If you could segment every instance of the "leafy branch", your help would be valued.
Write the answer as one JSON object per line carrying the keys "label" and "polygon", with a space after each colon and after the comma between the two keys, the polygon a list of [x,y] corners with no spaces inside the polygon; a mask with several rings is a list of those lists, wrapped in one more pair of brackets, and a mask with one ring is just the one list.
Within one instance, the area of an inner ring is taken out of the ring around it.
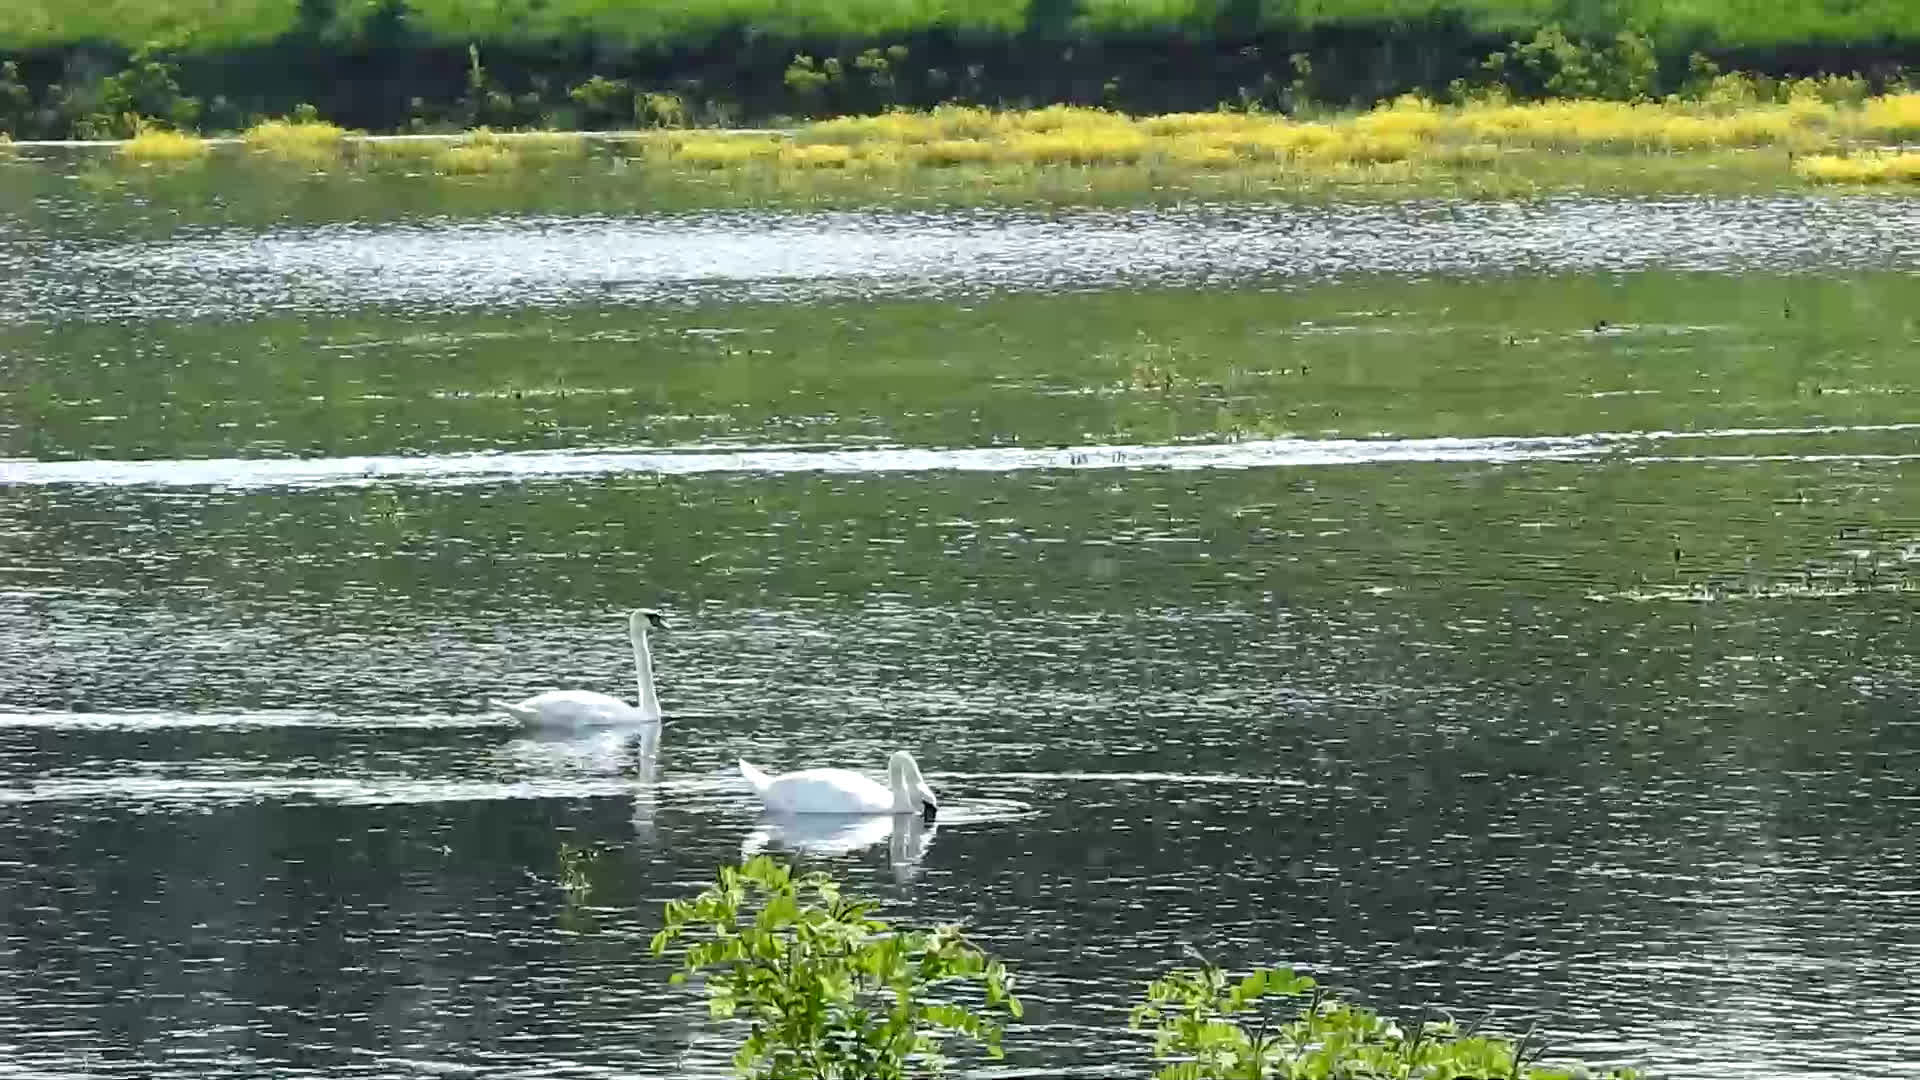
{"label": "leafy branch", "polygon": [[[1452,1020],[1429,1020],[1424,1009],[1409,1030],[1373,1011],[1338,998],[1311,978],[1284,967],[1263,969],[1235,979],[1202,957],[1200,967],[1177,969],[1149,984],[1145,1001],[1131,1012],[1131,1027],[1152,1029],[1154,1057],[1162,1063],[1155,1080],[1266,1080],[1270,1078],[1338,1078],[1352,1080],[1569,1080],[1590,1075],[1584,1068],[1560,1069],[1538,1064],[1545,1047],[1530,1031],[1517,1042],[1477,1032],[1477,1024],[1463,1033]],[[1633,1070],[1617,1070],[1603,1075],[1614,1080],[1634,1080]]]}
{"label": "leafy branch", "polygon": [[[737,867],[721,867],[716,882],[691,900],[668,902],[664,926],[651,941],[655,956],[676,948],[681,962],[674,984],[703,973],[711,1015],[745,1020],[749,1032],[733,1060],[741,1075],[770,1080],[901,1080],[940,1072],[947,1062],[945,1041],[959,1035],[979,1043],[990,1057],[1001,1057],[1002,1025],[995,1017],[1017,1018],[1023,1013],[1005,967],[973,944],[956,925],[943,925],[930,930],[898,930],[873,916],[874,901],[847,896],[827,874],[801,875],[763,855]],[[979,1009],[953,999],[952,991],[976,983],[983,993]]]}

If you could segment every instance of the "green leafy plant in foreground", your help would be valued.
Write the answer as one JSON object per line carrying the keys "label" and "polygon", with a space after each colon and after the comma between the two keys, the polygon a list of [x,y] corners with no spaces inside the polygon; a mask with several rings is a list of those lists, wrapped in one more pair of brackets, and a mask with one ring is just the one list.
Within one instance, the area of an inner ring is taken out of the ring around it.
{"label": "green leafy plant in foreground", "polygon": [[[762,855],[738,867],[721,867],[717,881],[693,899],[667,903],[664,928],[651,940],[655,956],[677,946],[682,961],[674,983],[703,972],[712,1016],[745,1019],[751,1027],[733,1062],[741,1074],[768,1080],[891,1080],[940,1072],[946,1061],[942,1044],[954,1034],[969,1037],[999,1058],[1002,1029],[994,1015],[1018,1018],[1022,1013],[1004,966],[968,941],[957,926],[941,926],[929,931],[896,929],[871,916],[873,901],[849,897],[824,873],[795,876],[790,869]],[[954,999],[954,993],[970,983],[984,991],[984,1006],[977,1010]]]}
{"label": "green leafy plant in foreground", "polygon": [[[1153,1031],[1155,1057],[1163,1063],[1156,1080],[1261,1080],[1265,1078],[1348,1080],[1465,1080],[1478,1077],[1505,1080],[1565,1080],[1592,1075],[1583,1066],[1553,1067],[1537,1064],[1546,1047],[1528,1035],[1517,1041],[1458,1029],[1454,1022],[1420,1019],[1408,1030],[1366,1008],[1335,998],[1311,978],[1286,968],[1262,969],[1237,979],[1202,959],[1203,967],[1177,969],[1149,984],[1146,1001],[1132,1010],[1131,1025]],[[1634,1080],[1631,1069],[1602,1074],[1615,1080]]]}
{"label": "green leafy plant in foreground", "polygon": [[[733,1062],[741,1074],[767,1080],[895,1080],[938,1073],[947,1061],[941,1049],[948,1036],[969,1036],[998,1058],[1002,1031],[997,1018],[1022,1015],[1005,969],[949,925],[926,931],[897,930],[870,916],[873,901],[848,897],[826,873],[796,877],[788,868],[762,855],[739,867],[722,867],[715,882],[692,900],[668,903],[665,926],[651,942],[655,956],[677,945],[682,963],[675,984],[702,972],[712,1015],[746,1020],[749,1032]],[[1200,956],[1201,967],[1177,969],[1149,984],[1144,1002],[1131,1013],[1131,1027],[1151,1030],[1159,1080],[1572,1080],[1596,1075],[1583,1065],[1542,1065],[1545,1046],[1530,1033],[1516,1041],[1422,1016],[1409,1028],[1331,993],[1310,977],[1279,967],[1234,977]],[[963,986],[984,991],[984,1006],[976,1011],[952,997]],[[1634,1070],[1620,1069],[1598,1075],[1614,1080],[1637,1080]]]}

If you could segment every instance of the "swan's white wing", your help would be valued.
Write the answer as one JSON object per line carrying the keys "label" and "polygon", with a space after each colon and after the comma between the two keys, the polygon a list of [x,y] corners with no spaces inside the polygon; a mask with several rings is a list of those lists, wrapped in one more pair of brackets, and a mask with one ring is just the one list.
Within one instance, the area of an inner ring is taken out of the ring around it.
{"label": "swan's white wing", "polygon": [[541,693],[516,704],[516,711],[536,724],[571,725],[605,725],[637,723],[643,718],[637,709],[617,698],[589,691],[573,690],[561,690]]}
{"label": "swan's white wing", "polygon": [[821,768],[789,773],[773,778],[764,791],[763,798],[769,809],[789,813],[815,813],[870,814],[891,813],[893,808],[892,794],[888,788],[861,774],[843,769]]}
{"label": "swan's white wing", "polygon": [[738,768],[741,774],[755,790],[759,794],[764,797],[766,792],[772,781],[766,773],[742,758],[738,763]]}
{"label": "swan's white wing", "polygon": [[632,706],[617,698],[596,692],[580,690],[555,690],[541,693],[525,700],[522,705],[542,710],[581,709],[616,709],[631,710]]}

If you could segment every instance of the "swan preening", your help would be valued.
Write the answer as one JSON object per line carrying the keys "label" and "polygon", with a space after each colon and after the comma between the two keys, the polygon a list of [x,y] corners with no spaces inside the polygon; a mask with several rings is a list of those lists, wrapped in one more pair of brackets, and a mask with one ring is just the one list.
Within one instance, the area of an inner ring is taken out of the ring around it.
{"label": "swan preening", "polygon": [[548,691],[517,702],[489,701],[491,706],[525,723],[567,727],[659,725],[662,717],[654,686],[648,628],[666,629],[667,624],[658,611],[640,608],[629,615],[630,635],[634,653],[638,691],[637,704],[631,705],[615,697],[590,691],[576,690]]}
{"label": "swan preening", "polygon": [[772,777],[744,760],[738,761],[741,775],[756,789],[768,811],[787,814],[919,814],[927,821],[933,821],[938,809],[938,800],[923,779],[914,758],[903,750],[894,752],[888,760],[888,784],[884,786],[863,774],[838,768],[813,768]]}

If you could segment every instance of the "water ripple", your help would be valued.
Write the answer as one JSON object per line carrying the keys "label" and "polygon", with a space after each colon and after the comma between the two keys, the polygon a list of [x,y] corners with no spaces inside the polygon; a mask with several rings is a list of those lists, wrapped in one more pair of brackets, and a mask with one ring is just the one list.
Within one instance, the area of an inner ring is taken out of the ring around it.
{"label": "water ripple", "polygon": [[0,729],[15,728],[134,731],[180,728],[201,729],[234,729],[332,728],[350,730],[457,729],[519,726],[517,722],[496,716],[421,715],[417,716],[340,716],[333,713],[272,710],[244,713],[134,713],[14,712],[0,710]]}
{"label": "water ripple", "polygon": [[[82,486],[246,489],[347,487],[408,481],[439,485],[484,484],[523,478],[574,478],[617,474],[800,473],[1003,472],[1045,470],[1145,469],[1240,469],[1422,462],[1492,463],[1597,457],[1665,441],[1697,439],[1769,439],[1920,430],[1920,423],[1634,432],[1605,432],[1577,435],[1338,439],[1291,438],[1169,445],[1085,445],[1065,447],[891,448],[804,450],[746,448],[725,450],[612,448],[403,456],[46,461],[0,458],[0,486]],[[1853,459],[1863,455],[1826,455],[1830,459]]]}
{"label": "water ripple", "polygon": [[435,310],[616,302],[676,303],[892,295],[956,296],[994,290],[1069,290],[1131,284],[1220,284],[1232,281],[1313,281],[1368,274],[1455,275],[1672,269],[1731,272],[1920,266],[1920,199],[1782,196],[1761,198],[1556,199],[1519,203],[1431,202],[1257,207],[1208,205],[1122,210],[763,213],[753,212],[332,225],[274,229],[186,229],[166,240],[77,249],[69,243],[21,243],[0,267],[0,320],[228,316],[272,311],[337,312],[379,306]]}

